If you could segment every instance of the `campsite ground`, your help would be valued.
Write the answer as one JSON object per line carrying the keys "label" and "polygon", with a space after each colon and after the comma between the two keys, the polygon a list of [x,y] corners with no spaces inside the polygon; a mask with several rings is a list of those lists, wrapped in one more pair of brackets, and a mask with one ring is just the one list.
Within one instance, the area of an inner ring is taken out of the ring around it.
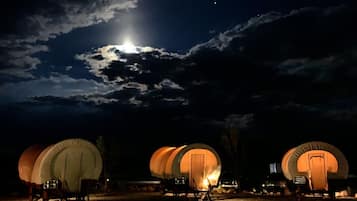
{"label": "campsite ground", "polygon": [[[171,195],[164,195],[158,192],[133,192],[129,193],[119,193],[97,194],[91,194],[88,200],[105,201],[158,201],[192,201],[197,200],[192,195],[175,197]],[[275,201],[298,201],[300,200],[293,196],[277,196],[267,195],[263,196],[259,195],[253,195],[249,193],[239,193],[235,194],[211,194],[211,200],[214,201]],[[0,197],[0,201],[26,201],[29,199],[24,196],[15,196]],[[300,201],[328,201],[331,199],[328,198],[316,196],[317,197],[309,196],[307,197],[301,197]],[[336,201],[353,201],[357,200],[356,198],[350,197],[345,197],[343,198],[337,198]]]}

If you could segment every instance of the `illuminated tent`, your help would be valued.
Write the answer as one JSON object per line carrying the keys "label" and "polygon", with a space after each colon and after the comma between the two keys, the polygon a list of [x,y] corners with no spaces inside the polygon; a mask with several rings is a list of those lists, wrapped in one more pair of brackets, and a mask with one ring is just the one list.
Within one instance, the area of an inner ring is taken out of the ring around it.
{"label": "illuminated tent", "polygon": [[218,180],[221,172],[221,161],[219,156],[215,150],[211,147],[207,145],[199,143],[194,143],[196,144],[185,145],[178,147],[173,147],[165,146],[158,149],[153,153],[150,162],[150,167],[151,175],[158,178],[165,179],[172,179],[180,177],[184,177],[188,178],[189,186],[195,189],[202,190],[207,190],[209,185],[217,185]]}
{"label": "illuminated tent", "polygon": [[22,154],[18,162],[18,170],[20,179],[29,184],[41,185],[42,184],[49,180],[56,179],[60,180],[63,184],[63,188],[69,192],[79,192],[81,188],[81,180],[86,179],[91,179],[98,180],[102,169],[102,159],[100,153],[94,144],[82,139],[68,139],[46,147],[38,145],[29,146]]}
{"label": "illuminated tent", "polygon": [[44,150],[45,146],[37,145],[37,144],[29,147],[24,151],[20,157],[18,165],[18,171],[20,179],[26,182],[27,183],[31,183],[31,179],[32,175],[33,167],[35,163],[37,158],[43,150]]}
{"label": "illuminated tent", "polygon": [[316,141],[312,141],[300,145],[291,149],[283,155],[282,164],[282,170],[285,177],[290,180],[294,180],[296,177],[303,176],[307,179],[311,190],[328,190],[328,179],[347,179],[349,166],[347,161],[345,157],[341,151],[332,145],[324,142]]}

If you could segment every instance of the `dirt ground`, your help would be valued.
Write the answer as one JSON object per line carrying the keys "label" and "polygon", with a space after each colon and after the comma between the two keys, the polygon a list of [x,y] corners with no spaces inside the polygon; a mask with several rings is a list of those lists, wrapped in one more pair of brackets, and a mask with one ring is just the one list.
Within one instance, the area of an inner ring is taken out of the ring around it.
{"label": "dirt ground", "polygon": [[[119,193],[97,194],[93,194],[89,195],[89,200],[102,201],[192,201],[201,200],[196,198],[192,195],[181,195],[175,196],[168,194],[164,195],[158,192],[134,192],[130,193]],[[315,197],[311,196],[298,198],[294,196],[288,196],[266,195],[262,196],[249,194],[250,193],[239,193],[235,194],[211,194],[210,197],[212,201],[328,201],[332,199],[321,197]],[[26,201],[29,199],[24,196],[12,196],[2,197],[0,194],[0,201]],[[356,198],[348,197],[343,198],[337,198],[336,201],[356,201]],[[57,199],[51,199],[51,201],[55,201]],[[207,197],[203,200],[208,200]],[[73,198],[69,200],[74,200]],[[88,200],[88,198],[85,199]]]}

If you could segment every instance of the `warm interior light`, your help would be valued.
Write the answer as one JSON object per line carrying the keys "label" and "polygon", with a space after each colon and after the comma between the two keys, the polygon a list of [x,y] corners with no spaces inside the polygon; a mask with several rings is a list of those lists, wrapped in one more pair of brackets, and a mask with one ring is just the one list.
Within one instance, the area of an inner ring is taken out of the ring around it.
{"label": "warm interior light", "polygon": [[217,167],[217,169],[208,174],[208,176],[202,181],[203,183],[203,187],[204,189],[208,189],[209,186],[217,184],[219,176],[220,176],[220,167],[221,166]]}

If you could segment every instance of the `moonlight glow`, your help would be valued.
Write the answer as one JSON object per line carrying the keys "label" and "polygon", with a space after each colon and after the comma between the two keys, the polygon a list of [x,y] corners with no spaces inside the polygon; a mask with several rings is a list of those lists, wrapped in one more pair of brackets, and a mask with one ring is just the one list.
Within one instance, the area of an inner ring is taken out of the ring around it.
{"label": "moonlight glow", "polygon": [[138,53],[136,46],[135,46],[131,40],[127,39],[128,40],[125,40],[123,44],[118,47],[119,50],[125,53],[131,54],[132,53]]}

